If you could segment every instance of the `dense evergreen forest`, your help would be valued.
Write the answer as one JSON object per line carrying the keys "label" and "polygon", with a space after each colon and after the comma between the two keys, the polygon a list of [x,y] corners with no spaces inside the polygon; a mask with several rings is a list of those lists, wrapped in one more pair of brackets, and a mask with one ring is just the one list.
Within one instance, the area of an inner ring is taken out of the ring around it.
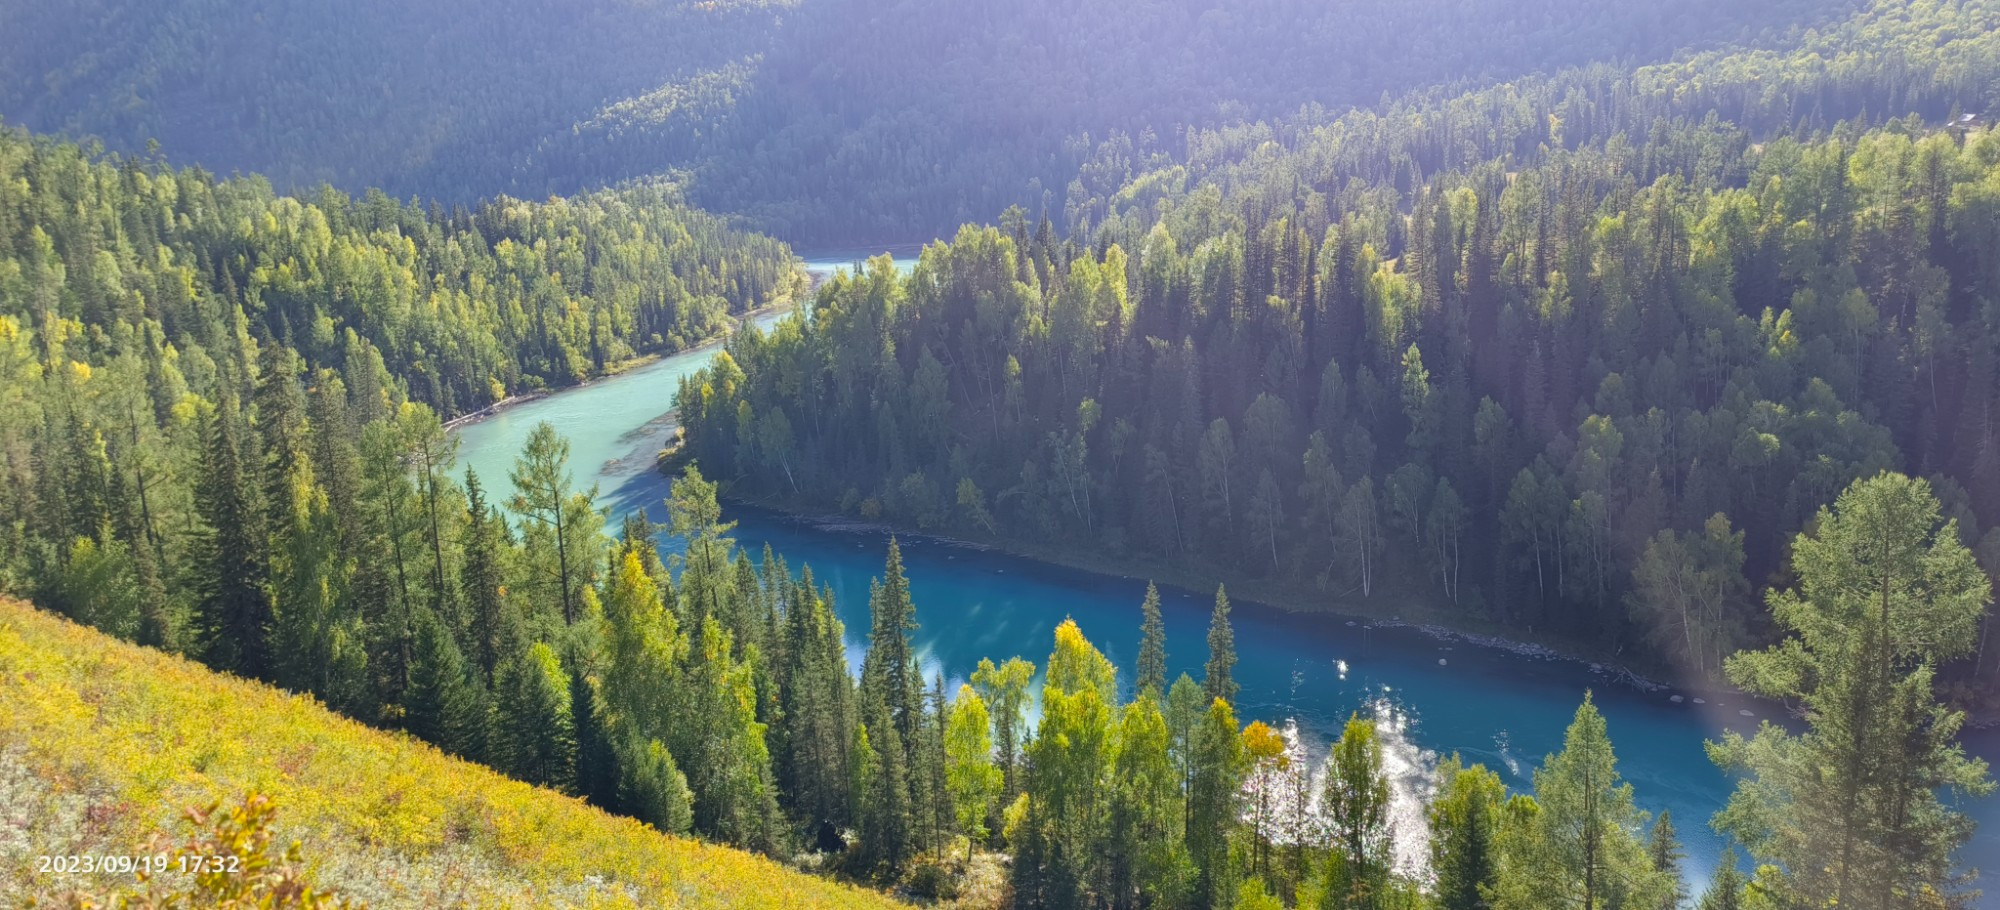
{"label": "dense evergreen forest", "polygon": [[[1886,3],[1793,51],[1718,55],[1622,76],[1595,68],[1315,123],[1245,127],[1197,136],[1189,161],[1142,174],[1115,193],[1069,206],[1066,231],[1013,214],[930,249],[906,280],[880,264],[822,289],[810,319],[736,341],[727,360],[685,383],[680,399],[692,457],[743,495],[766,493],[897,522],[1259,582],[1300,602],[1386,605],[1584,641],[1629,658],[1659,654],[1681,678],[1718,678],[1725,655],[1774,634],[1752,591],[1789,580],[1785,546],[1848,483],[1890,468],[1930,477],[1964,540],[2000,571],[2000,287],[1992,274],[2000,140],[1979,117],[2000,64],[2000,5]],[[1976,658],[1949,673],[1991,695],[1999,670],[1981,630]]]}
{"label": "dense evergreen forest", "polygon": [[36,359],[151,374],[148,407],[163,424],[189,392],[212,403],[248,393],[260,347],[296,353],[305,372],[340,369],[366,415],[392,405],[387,386],[450,417],[521,391],[572,384],[642,353],[670,351],[716,337],[748,308],[788,301],[805,287],[790,250],[780,242],[728,228],[721,219],[684,206],[670,188],[646,186],[535,205],[502,198],[470,208],[422,209],[373,192],[356,199],[329,189],[308,197],[278,196],[260,179],[218,180],[199,170],[176,171],[128,159],[98,159],[77,148],[0,131],[0,314],[37,333]]}
{"label": "dense evergreen forest", "polygon": [[[1789,5],[1588,6],[1538,4],[1520,22],[1530,58],[1484,58],[1470,31],[1386,70],[1402,83],[1513,73],[1572,33],[1617,35],[1577,56],[1649,55],[1724,35],[1763,43],[1628,72],[1595,65],[1469,91],[1425,91],[1369,110],[1186,132],[1184,148],[1116,139],[1071,161],[1010,151],[995,181],[1068,167],[1063,196],[930,248],[907,278],[884,262],[820,288],[809,314],[737,340],[679,392],[687,448],[659,526],[639,514],[614,529],[553,429],[538,428],[505,478],[460,473],[445,418],[715,336],[746,310],[805,293],[789,248],[691,208],[664,182],[551,200],[424,208],[379,193],[280,195],[267,184],[0,132],[0,590],[114,634],[317,698],[333,709],[643,821],[955,907],[1666,910],[1689,905],[1675,825],[1712,823],[1740,844],[1698,900],[1701,908],[1961,908],[1980,898],[1956,852],[1972,834],[1954,799],[1992,794],[1987,766],[1957,746],[1962,700],[1994,692],[1987,619],[1999,541],[2000,136],[1983,121],[2000,61],[2000,2],[1881,2],[1810,35],[1757,24]],[[1229,596],[1217,589],[1202,676],[1170,679],[1157,594],[1133,606],[1137,661],[1123,673],[1068,622],[1043,660],[994,653],[956,693],[925,672],[910,633],[955,605],[914,603],[893,541],[869,601],[871,624],[856,667],[828,589],[775,553],[740,551],[722,509],[725,493],[772,495],[911,525],[1164,565],[1346,604],[1430,604],[1441,614],[1669,660],[1684,679],[1717,679],[1797,708],[1801,722],[1709,744],[1738,789],[1713,822],[1643,813],[1589,693],[1527,794],[1452,756],[1438,768],[1417,829],[1392,825],[1380,720],[1356,714],[1323,755],[1291,731],[1239,719]],[[1387,53],[1376,31],[1173,6],[1159,16],[1268,61],[1245,96],[1287,108],[1302,100],[1274,46],[1315,39]],[[211,13],[281,31],[324,12],[247,16],[221,3],[116,20],[143,54],[68,75],[195,91],[158,64]],[[878,140],[842,167],[900,163],[868,179],[938,178],[964,138]],[[736,16],[746,34],[784,6],[590,6],[589,15]],[[844,215],[959,219],[976,205],[890,202]],[[952,6],[880,35],[918,48]],[[904,88],[917,119],[964,98]],[[1226,85],[1192,121],[1238,119]],[[1449,13],[1474,29],[1502,8],[1478,3]],[[560,126],[565,102],[510,98]],[[317,133],[264,129],[274,151]],[[1214,84],[1193,63],[1162,85]]]}
{"label": "dense evergreen forest", "polygon": [[1588,61],[1660,61],[1685,48],[1775,41],[1844,14],[1848,2],[1684,0],[1653,4],[1606,4],[1581,0],[1341,3],[1079,2],[889,4],[871,0],[765,0],[404,5],[368,0],[270,8],[237,0],[167,3],[98,0],[58,8],[12,0],[0,4],[0,114],[36,130],[101,137],[116,150],[137,154],[155,139],[174,160],[269,174],[282,188],[383,186],[393,194],[460,201],[501,192],[533,199],[676,169],[690,178],[692,199],[707,208],[748,214],[781,237],[833,245],[947,236],[961,222],[990,220],[1011,203],[1063,202],[1074,179],[1090,192],[1112,191],[1126,168],[1181,150],[1183,129],[1288,114],[1309,103],[1341,110],[1426,84],[1486,82]]}

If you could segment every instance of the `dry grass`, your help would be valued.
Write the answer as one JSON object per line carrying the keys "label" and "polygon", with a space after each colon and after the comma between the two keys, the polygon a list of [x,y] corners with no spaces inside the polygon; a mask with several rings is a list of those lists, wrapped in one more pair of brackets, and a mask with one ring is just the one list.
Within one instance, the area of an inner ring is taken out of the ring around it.
{"label": "dry grass", "polygon": [[123,643],[16,602],[0,601],[0,895],[47,899],[74,888],[123,884],[116,876],[56,876],[36,871],[39,854],[135,853],[175,826],[179,810],[260,791],[277,801],[279,837],[301,839],[314,881],[377,907],[490,907],[889,908],[897,905],[877,894],[821,880],[742,852],[660,834],[649,828],[442,754],[429,746],[336,716],[311,700],[209,671],[188,661]]}

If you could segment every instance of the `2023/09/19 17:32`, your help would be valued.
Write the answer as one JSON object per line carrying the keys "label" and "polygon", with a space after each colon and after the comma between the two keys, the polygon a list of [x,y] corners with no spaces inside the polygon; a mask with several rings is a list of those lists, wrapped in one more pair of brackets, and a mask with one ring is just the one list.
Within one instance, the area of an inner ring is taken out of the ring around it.
{"label": "2023/09/19 17:32", "polygon": [[90,874],[104,872],[119,874],[159,874],[173,872],[184,874],[234,874],[241,870],[242,858],[234,855],[176,855],[158,853],[147,855],[115,854],[43,855],[37,858],[37,872],[41,874]]}

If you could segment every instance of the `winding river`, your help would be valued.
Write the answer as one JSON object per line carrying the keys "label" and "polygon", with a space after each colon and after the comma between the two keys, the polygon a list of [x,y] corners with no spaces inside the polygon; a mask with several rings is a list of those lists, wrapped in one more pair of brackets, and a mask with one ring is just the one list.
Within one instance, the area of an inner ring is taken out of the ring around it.
{"label": "winding river", "polygon": [[[1388,719],[1389,767],[1399,797],[1396,822],[1406,865],[1422,855],[1422,824],[1417,800],[1438,757],[1454,753],[1497,770],[1512,789],[1529,789],[1533,767],[1555,750],[1585,689],[1593,690],[1640,806],[1652,812],[1671,811],[1687,849],[1686,872],[1693,887],[1705,884],[1724,844],[1706,825],[1733,785],[1707,761],[1701,743],[1727,729],[1749,732],[1777,707],[1738,696],[1642,687],[1606,669],[1535,652],[1468,641],[1439,632],[1321,614],[1302,615],[1238,600],[1233,615],[1239,657],[1240,719],[1295,724],[1309,747],[1320,750],[1354,710],[1373,710]],[[929,673],[943,673],[954,690],[981,658],[1020,655],[1044,663],[1055,626],[1068,616],[1117,664],[1129,670],[1135,654],[1144,581],[1070,569],[949,541],[905,535],[902,550],[921,625],[914,636]],[[491,485],[500,485],[531,428],[545,420],[570,438],[577,482],[596,484],[614,519],[642,507],[661,520],[666,481],[652,469],[654,455],[673,428],[669,408],[679,380],[712,359],[713,347],[682,353],[586,386],[516,406],[459,430],[461,470],[471,466]],[[839,521],[809,520],[739,504],[728,505],[739,543],[755,552],[768,544],[795,568],[808,563],[819,581],[833,587],[856,667],[866,630],[868,581],[880,575],[887,531]],[[1200,677],[1211,599],[1207,593],[1162,589],[1171,671]],[[2000,797],[1967,807],[1983,824],[1964,859],[1981,869],[2000,870]],[[841,251],[807,259],[821,276],[863,258]],[[2000,758],[2000,733],[1982,730],[1968,737],[1970,750]],[[2000,875],[1987,874],[1983,881],[1994,903]],[[914,249],[901,249],[897,265],[907,269]]]}

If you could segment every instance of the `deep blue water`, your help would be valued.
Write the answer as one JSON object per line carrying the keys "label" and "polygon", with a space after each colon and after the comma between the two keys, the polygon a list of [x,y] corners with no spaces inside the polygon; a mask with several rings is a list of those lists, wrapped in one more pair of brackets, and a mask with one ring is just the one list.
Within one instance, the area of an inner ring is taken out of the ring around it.
{"label": "deep blue water", "polygon": [[[1414,796],[1431,761],[1454,752],[1498,771],[1512,789],[1529,789],[1532,769],[1559,745],[1584,691],[1593,690],[1639,804],[1650,812],[1671,811],[1687,847],[1689,879],[1704,884],[1723,844],[1706,823],[1727,798],[1732,783],[1708,762],[1701,743],[1728,728],[1746,732],[1778,709],[1737,695],[1643,689],[1581,662],[1544,657],[1331,614],[1297,614],[1238,600],[1234,604],[1241,720],[1295,721],[1307,743],[1319,750],[1352,711],[1379,710],[1393,717],[1390,766],[1408,773],[1398,781],[1401,826],[1413,826]],[[953,690],[983,657],[1025,656],[1040,666],[1047,658],[1055,626],[1070,617],[1126,673],[1137,648],[1139,610],[1146,581],[1071,569],[931,538],[906,536],[900,541],[921,625],[914,637],[929,673],[942,673]],[[678,380],[714,355],[707,350],[683,354],[590,386],[522,405],[459,431],[461,467],[474,466],[491,485],[504,486],[507,469],[534,424],[547,419],[573,440],[572,465],[579,483],[597,483],[614,522],[632,509],[642,507],[661,520],[667,481],[649,468],[671,424],[661,419]],[[795,569],[809,564],[820,583],[832,587],[856,663],[866,629],[868,581],[881,573],[888,535],[883,529],[849,523],[807,520],[732,502],[725,517],[740,522],[733,536],[754,555],[767,543]],[[1213,592],[1162,589],[1171,671],[1200,677]],[[2000,799],[1968,807],[1985,823],[1965,858],[1974,865],[2000,870]],[[2000,757],[2000,733],[1972,734],[1967,745],[1978,754]],[[844,265],[843,253],[814,259]]]}

